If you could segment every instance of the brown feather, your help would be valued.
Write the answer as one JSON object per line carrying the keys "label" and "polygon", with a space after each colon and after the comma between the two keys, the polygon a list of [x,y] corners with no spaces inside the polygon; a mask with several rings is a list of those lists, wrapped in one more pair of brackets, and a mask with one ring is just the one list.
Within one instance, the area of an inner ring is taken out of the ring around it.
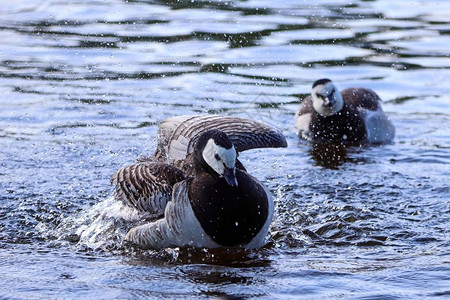
{"label": "brown feather", "polygon": [[358,108],[358,107],[374,111],[378,109],[379,103],[381,100],[379,96],[373,91],[369,89],[361,88],[348,88],[341,92],[343,98],[346,104]]}
{"label": "brown feather", "polygon": [[141,161],[132,165],[122,168],[115,173],[110,182],[115,185],[115,198],[136,209],[158,215],[163,214],[165,206],[171,198],[173,185],[178,182],[186,179],[185,174],[177,168],[166,164],[156,163],[148,161]]}
{"label": "brown feather", "polygon": [[[187,116],[167,119],[160,125],[157,150],[154,156],[161,161],[169,161],[170,142],[181,138],[189,140],[184,158],[193,151],[194,144],[200,135],[204,132],[213,129],[217,129],[222,131],[228,135],[238,152],[256,148],[283,147],[287,147],[287,143],[283,134],[269,125],[259,122],[242,118],[225,116],[211,115],[202,115],[198,116]],[[171,121],[175,119],[175,122]]]}

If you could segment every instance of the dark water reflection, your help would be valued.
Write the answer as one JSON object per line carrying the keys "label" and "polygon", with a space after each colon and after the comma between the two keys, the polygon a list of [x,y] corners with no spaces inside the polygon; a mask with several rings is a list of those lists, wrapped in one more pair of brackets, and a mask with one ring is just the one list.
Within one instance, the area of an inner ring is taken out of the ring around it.
{"label": "dark water reflection", "polygon": [[338,167],[346,162],[349,162],[350,160],[347,154],[348,147],[340,144],[316,144],[311,146],[311,150],[309,152],[312,157],[316,162],[317,166],[322,166],[326,168],[337,169]]}
{"label": "dark water reflection", "polygon": [[[428,298],[449,295],[450,161],[450,112],[449,3],[442,1],[344,1],[338,0],[304,1],[71,1],[23,1],[0,7],[0,241],[0,298],[210,298],[230,296],[248,298]],[[269,187],[276,199],[277,211],[267,248],[256,251],[223,251],[178,249],[156,252],[125,248],[120,243],[128,223],[121,219],[125,212],[108,199],[112,192],[108,179],[116,169],[154,151],[157,124],[166,117],[196,113],[220,113],[262,120],[280,128],[288,138],[288,149],[250,151],[239,156],[249,171]],[[384,108],[397,128],[394,144],[372,147],[312,147],[298,140],[293,129],[293,118],[299,99],[308,94],[314,79],[331,77],[341,89],[352,86],[372,87],[384,100]]]}

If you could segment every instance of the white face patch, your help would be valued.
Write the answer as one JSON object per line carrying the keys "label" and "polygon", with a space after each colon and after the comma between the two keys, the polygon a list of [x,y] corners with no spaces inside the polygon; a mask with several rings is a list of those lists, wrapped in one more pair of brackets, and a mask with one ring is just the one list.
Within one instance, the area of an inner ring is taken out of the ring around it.
{"label": "white face patch", "polygon": [[216,145],[213,139],[210,139],[207,143],[202,153],[203,158],[209,166],[217,172],[222,177],[225,171],[225,167],[230,168],[235,168],[236,156],[236,152],[234,146],[229,149]]}
{"label": "white face patch", "polygon": [[314,87],[311,94],[313,105],[314,110],[319,114],[323,116],[329,116],[333,115],[342,110],[344,103],[342,96],[338,90],[331,81],[327,83]]}

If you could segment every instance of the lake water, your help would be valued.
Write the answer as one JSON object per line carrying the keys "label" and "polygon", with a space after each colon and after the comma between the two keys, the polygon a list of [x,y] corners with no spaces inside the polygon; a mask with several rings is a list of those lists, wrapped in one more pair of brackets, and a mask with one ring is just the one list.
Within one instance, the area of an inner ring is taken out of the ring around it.
{"label": "lake water", "polygon": [[[417,299],[450,297],[450,1],[325,0],[319,1],[214,1],[24,0],[5,3],[0,7],[0,241],[0,299],[76,299],[203,298],[314,299],[333,298],[356,299]],[[276,126],[286,135],[289,145],[286,149],[253,150],[240,154],[247,169],[272,190],[277,206],[268,246],[256,251],[214,251],[202,249],[170,249],[158,252],[123,248],[120,243],[126,225],[115,217],[121,212],[110,198],[113,192],[108,180],[117,169],[155,150],[158,122],[172,115],[214,113],[253,118]],[[384,108],[398,130],[394,143],[383,146],[350,149],[336,153],[316,151],[296,137],[293,119],[301,97],[307,95],[314,80],[325,77],[332,78],[340,89],[356,85],[374,89],[384,100]]]}

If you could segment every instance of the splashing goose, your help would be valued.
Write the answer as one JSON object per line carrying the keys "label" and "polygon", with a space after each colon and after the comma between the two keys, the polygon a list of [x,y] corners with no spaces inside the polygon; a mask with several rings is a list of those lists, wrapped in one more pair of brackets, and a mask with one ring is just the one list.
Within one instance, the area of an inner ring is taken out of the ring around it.
{"label": "splashing goose", "polygon": [[248,174],[237,159],[238,151],[260,147],[286,147],[286,140],[280,132],[265,124],[240,118],[217,116],[184,116],[167,119],[159,126],[158,148],[153,158],[140,161],[130,166],[120,169],[111,180],[116,185],[115,198],[141,211],[164,216],[156,221],[132,228],[125,237],[125,241],[147,249],[159,249],[177,246],[188,246],[213,248],[230,247],[257,248],[263,246],[273,214],[273,201],[270,192],[252,176]]}
{"label": "splashing goose", "polygon": [[314,143],[328,143],[353,144],[374,143],[378,144],[387,143],[393,140],[395,133],[395,128],[384,113],[381,107],[381,100],[375,92],[369,89],[359,88],[349,88],[339,92],[331,80],[327,79],[320,79],[313,83],[311,95],[305,98],[302,102],[299,110],[295,116],[295,125],[298,131],[299,136]]}

